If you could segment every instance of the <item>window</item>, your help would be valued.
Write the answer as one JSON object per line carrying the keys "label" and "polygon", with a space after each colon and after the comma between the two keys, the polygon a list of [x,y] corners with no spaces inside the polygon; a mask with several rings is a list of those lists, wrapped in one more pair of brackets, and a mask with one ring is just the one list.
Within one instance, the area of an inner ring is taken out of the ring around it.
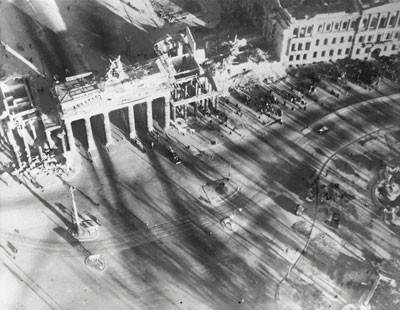
{"label": "window", "polygon": [[289,61],[293,61],[293,55],[290,55],[289,57]]}
{"label": "window", "polygon": [[380,19],[379,28],[386,28],[387,22],[387,16],[385,16]]}
{"label": "window", "polygon": [[303,60],[306,60],[307,58],[307,54],[304,54],[303,56]]}
{"label": "window", "polygon": [[370,35],[368,37],[368,42],[371,42],[373,37],[374,36]]}
{"label": "window", "polygon": [[309,26],[307,29],[307,34],[310,35],[311,35],[313,28],[313,26]]}
{"label": "window", "polygon": [[396,20],[397,16],[391,16],[390,20],[389,21],[389,27],[394,27],[396,23]]}
{"label": "window", "polygon": [[332,40],[332,44],[336,44],[336,38],[333,38]]}
{"label": "window", "polygon": [[321,52],[321,57],[325,57],[326,52],[324,51]]}
{"label": "window", "polygon": [[377,43],[381,42],[381,34],[378,34],[377,37],[376,41]]}
{"label": "window", "polygon": [[[362,29],[366,29],[368,24],[368,19],[366,18],[365,17],[362,21]],[[352,26],[352,28],[356,28],[354,27]]]}
{"label": "window", "polygon": [[350,48],[346,48],[345,53],[347,55],[349,55],[350,51]]}
{"label": "window", "polygon": [[348,42],[352,42],[352,38],[353,40],[352,36],[349,36],[348,38]]}
{"label": "window", "polygon": [[293,35],[294,37],[298,37],[298,28],[295,28],[293,31]]}
{"label": "window", "polygon": [[338,55],[341,55],[342,51],[341,49],[338,49]]}
{"label": "window", "polygon": [[360,53],[360,49],[357,49],[356,51],[356,55],[359,55]]}
{"label": "window", "polygon": [[305,50],[310,50],[311,42],[307,42],[305,45]]}
{"label": "window", "polygon": [[298,45],[298,49],[299,51],[302,50],[302,43],[299,43]]}
{"label": "window", "polygon": [[393,51],[396,50],[396,45],[393,45],[392,48]]}
{"label": "window", "polygon": [[355,29],[357,24],[357,20],[353,20],[350,25],[351,30],[352,29]]}
{"label": "window", "polygon": [[337,32],[340,28],[340,24],[341,23],[337,22],[334,27]]}
{"label": "window", "polygon": [[378,21],[378,17],[376,16],[374,17],[373,17],[370,24],[370,28],[375,29],[377,26]]}
{"label": "window", "polygon": [[399,32],[396,32],[394,36],[396,40],[397,39],[399,38]]}
{"label": "window", "polygon": [[392,33],[388,33],[386,37],[386,40],[390,40],[392,36]]}
{"label": "window", "polygon": [[320,33],[323,32],[323,25],[319,25],[318,28],[318,30],[316,30]]}
{"label": "window", "polygon": [[370,53],[371,49],[372,48],[368,47],[365,49],[365,53]]}
{"label": "window", "polygon": [[387,46],[384,46],[383,51],[387,51]]}
{"label": "window", "polygon": [[330,31],[331,29],[331,24],[327,24],[326,27],[326,31]]}
{"label": "window", "polygon": [[296,45],[294,42],[291,47],[291,51],[295,51],[296,49]]}
{"label": "window", "polygon": [[329,56],[332,57],[334,54],[334,50],[330,50],[329,52]]}
{"label": "window", "polygon": [[296,60],[300,60],[300,55],[296,55]]}
{"label": "window", "polygon": [[314,52],[313,54],[313,58],[316,58],[318,54],[318,52]]}
{"label": "window", "polygon": [[315,43],[316,46],[318,46],[320,41],[318,38]]}
{"label": "window", "polygon": [[344,23],[343,21],[342,28],[344,30],[346,30],[348,26],[348,22],[346,20]]}
{"label": "window", "polygon": [[304,37],[306,32],[306,27],[302,27],[300,30],[300,37]]}
{"label": "window", "polygon": [[361,43],[364,41],[364,37],[362,36],[360,36],[358,42]]}
{"label": "window", "polygon": [[327,45],[328,43],[328,39],[326,37],[324,40],[324,45]]}
{"label": "window", "polygon": [[344,37],[341,37],[340,39],[340,43],[343,43],[344,41]]}

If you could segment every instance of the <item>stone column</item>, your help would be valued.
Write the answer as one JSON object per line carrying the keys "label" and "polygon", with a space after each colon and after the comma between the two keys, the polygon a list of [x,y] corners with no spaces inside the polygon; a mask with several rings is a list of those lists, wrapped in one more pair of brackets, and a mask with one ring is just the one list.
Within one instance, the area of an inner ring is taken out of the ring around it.
{"label": "stone column", "polygon": [[37,137],[37,133],[35,125],[33,120],[32,119],[29,123],[31,130],[33,134],[33,138],[35,141]]}
{"label": "stone column", "polygon": [[55,144],[51,136],[51,131],[47,130],[46,131],[46,137],[49,144],[50,149],[51,148],[55,148]]}
{"label": "stone column", "polygon": [[172,108],[172,121],[175,122],[176,118],[176,107],[174,106],[170,107]]}
{"label": "stone column", "polygon": [[134,107],[135,106],[128,106],[128,110],[129,128],[130,131],[129,136],[130,139],[135,139],[137,135],[136,133],[135,124]]}
{"label": "stone column", "polygon": [[187,105],[186,104],[182,106],[183,110],[183,117],[186,121],[187,117]]}
{"label": "stone column", "polygon": [[72,152],[75,152],[76,150],[76,148],[75,141],[72,129],[72,125],[71,122],[67,122],[66,120],[65,124],[66,138],[68,141],[69,146],[69,150]]}
{"label": "stone column", "polygon": [[147,123],[148,131],[150,132],[154,130],[153,123],[152,106],[152,101],[150,100],[146,102],[146,108],[147,112],[146,113],[147,119]]}
{"label": "stone column", "polygon": [[87,136],[88,144],[88,151],[91,151],[95,149],[95,143],[91,126],[90,117],[86,117],[88,118],[85,118],[85,123]]}
{"label": "stone column", "polygon": [[28,142],[27,143],[26,139],[23,138],[24,145],[27,157],[28,163],[29,164],[31,164],[32,161],[31,156],[30,146]]}
{"label": "stone column", "polygon": [[9,128],[9,131],[7,131],[8,140],[13,149],[14,154],[15,154],[18,166],[19,167],[21,167],[21,159],[20,155],[21,155],[19,146],[17,144],[14,136],[13,129],[11,128]]}
{"label": "stone column", "polygon": [[65,153],[67,151],[66,146],[66,140],[65,142],[66,137],[65,132],[60,132],[62,133],[57,134],[57,138],[59,138],[61,142],[62,148],[62,153]]}
{"label": "stone column", "polygon": [[170,97],[169,95],[164,98],[165,99],[164,112],[164,128],[165,130],[170,128]]}
{"label": "stone column", "polygon": [[104,124],[106,140],[106,147],[107,147],[113,144],[113,141],[111,129],[111,125],[109,117],[109,113],[108,112],[104,112],[106,113],[103,113],[104,120]]}
{"label": "stone column", "polygon": [[219,103],[218,96],[214,96],[213,98],[214,102],[214,106],[216,110],[219,110]]}

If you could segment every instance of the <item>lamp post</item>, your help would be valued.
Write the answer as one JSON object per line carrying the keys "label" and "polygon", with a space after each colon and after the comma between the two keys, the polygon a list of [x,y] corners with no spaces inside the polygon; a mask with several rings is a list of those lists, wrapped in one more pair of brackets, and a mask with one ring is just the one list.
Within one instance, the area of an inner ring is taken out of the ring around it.
{"label": "lamp post", "polygon": [[76,233],[78,237],[82,234],[82,232],[78,215],[75,199],[74,195],[74,191],[77,189],[73,186],[70,186],[70,190],[72,201],[73,208],[75,220],[76,228]]}

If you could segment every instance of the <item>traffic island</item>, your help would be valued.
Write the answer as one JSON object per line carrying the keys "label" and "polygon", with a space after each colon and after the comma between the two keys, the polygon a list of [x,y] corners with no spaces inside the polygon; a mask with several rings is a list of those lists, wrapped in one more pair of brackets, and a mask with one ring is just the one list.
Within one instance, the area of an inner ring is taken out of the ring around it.
{"label": "traffic island", "polygon": [[217,206],[228,199],[234,196],[239,190],[238,185],[229,178],[223,178],[218,180],[207,183],[203,185],[203,190],[208,200],[212,206]]}
{"label": "traffic island", "polygon": [[99,272],[103,272],[106,270],[107,266],[105,258],[100,254],[93,254],[95,255],[90,255],[85,258],[85,264],[91,268]]}
{"label": "traffic island", "polygon": [[374,186],[372,192],[372,196],[374,204],[378,209],[378,210],[383,211],[384,221],[388,222],[392,225],[399,227],[400,225],[400,220],[398,214],[400,210],[399,206],[400,204],[400,167],[392,168],[388,166],[379,172],[379,176],[377,181]]}

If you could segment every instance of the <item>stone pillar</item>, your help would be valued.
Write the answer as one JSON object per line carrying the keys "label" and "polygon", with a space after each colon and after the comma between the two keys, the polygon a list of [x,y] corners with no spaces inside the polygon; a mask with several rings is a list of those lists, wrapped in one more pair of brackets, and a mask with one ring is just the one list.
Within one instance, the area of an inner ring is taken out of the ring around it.
{"label": "stone pillar", "polygon": [[88,146],[88,151],[91,151],[95,149],[95,143],[91,126],[90,117],[86,117],[88,118],[85,118],[85,123],[87,136]]}
{"label": "stone pillar", "polygon": [[32,161],[31,157],[31,153],[29,143],[26,141],[27,140],[23,138],[24,145],[27,157],[28,163],[30,165]]}
{"label": "stone pillar", "polygon": [[147,112],[146,113],[147,119],[147,123],[148,131],[150,132],[154,130],[153,123],[152,106],[152,100],[151,102],[150,100],[146,102],[146,108]]}
{"label": "stone pillar", "polygon": [[184,99],[187,98],[188,95],[187,86],[185,83],[184,90]]}
{"label": "stone pillar", "polygon": [[69,148],[69,149],[71,152],[75,152],[76,150],[75,140],[74,137],[72,129],[72,125],[71,122],[65,122],[66,139],[68,140]]}
{"label": "stone pillar", "polygon": [[111,125],[110,121],[109,114],[110,113],[107,112],[103,113],[104,120],[104,124],[106,140],[106,147],[107,147],[113,144],[113,140],[112,136]]}
{"label": "stone pillar", "polygon": [[65,153],[67,151],[66,146],[65,136],[66,136],[64,132],[60,132],[62,133],[57,134],[57,139],[58,137],[61,141],[62,149],[62,153]]}
{"label": "stone pillar", "polygon": [[214,106],[216,110],[219,110],[219,103],[218,96],[215,96],[213,97],[214,101]]}
{"label": "stone pillar", "polygon": [[129,136],[130,139],[135,139],[137,135],[136,133],[135,124],[134,106],[129,106],[128,109],[129,128],[130,131]]}
{"label": "stone pillar", "polygon": [[165,99],[164,112],[164,129],[166,130],[170,128],[170,99],[169,95],[164,98]]}
{"label": "stone pillar", "polygon": [[18,166],[19,167],[21,167],[22,163],[21,164],[21,159],[20,155],[21,155],[19,146],[17,144],[14,136],[13,129],[11,128],[9,128],[9,131],[7,131],[8,140],[13,149],[14,154],[15,154]]}
{"label": "stone pillar", "polygon": [[35,141],[37,137],[37,133],[35,125],[33,120],[31,120],[29,124],[32,132],[33,134],[33,138]]}
{"label": "stone pillar", "polygon": [[176,118],[176,106],[172,106],[171,109],[172,107],[172,121],[175,122]]}
{"label": "stone pillar", "polygon": [[211,86],[209,82],[208,77],[205,77],[204,87],[205,87],[206,92],[210,92],[210,86]]}
{"label": "stone pillar", "polygon": [[51,136],[51,131],[47,130],[45,131],[47,140],[49,144],[50,149],[51,148],[55,148],[56,146]]}
{"label": "stone pillar", "polygon": [[187,117],[187,105],[186,104],[182,106],[183,110],[183,117],[186,121]]}

